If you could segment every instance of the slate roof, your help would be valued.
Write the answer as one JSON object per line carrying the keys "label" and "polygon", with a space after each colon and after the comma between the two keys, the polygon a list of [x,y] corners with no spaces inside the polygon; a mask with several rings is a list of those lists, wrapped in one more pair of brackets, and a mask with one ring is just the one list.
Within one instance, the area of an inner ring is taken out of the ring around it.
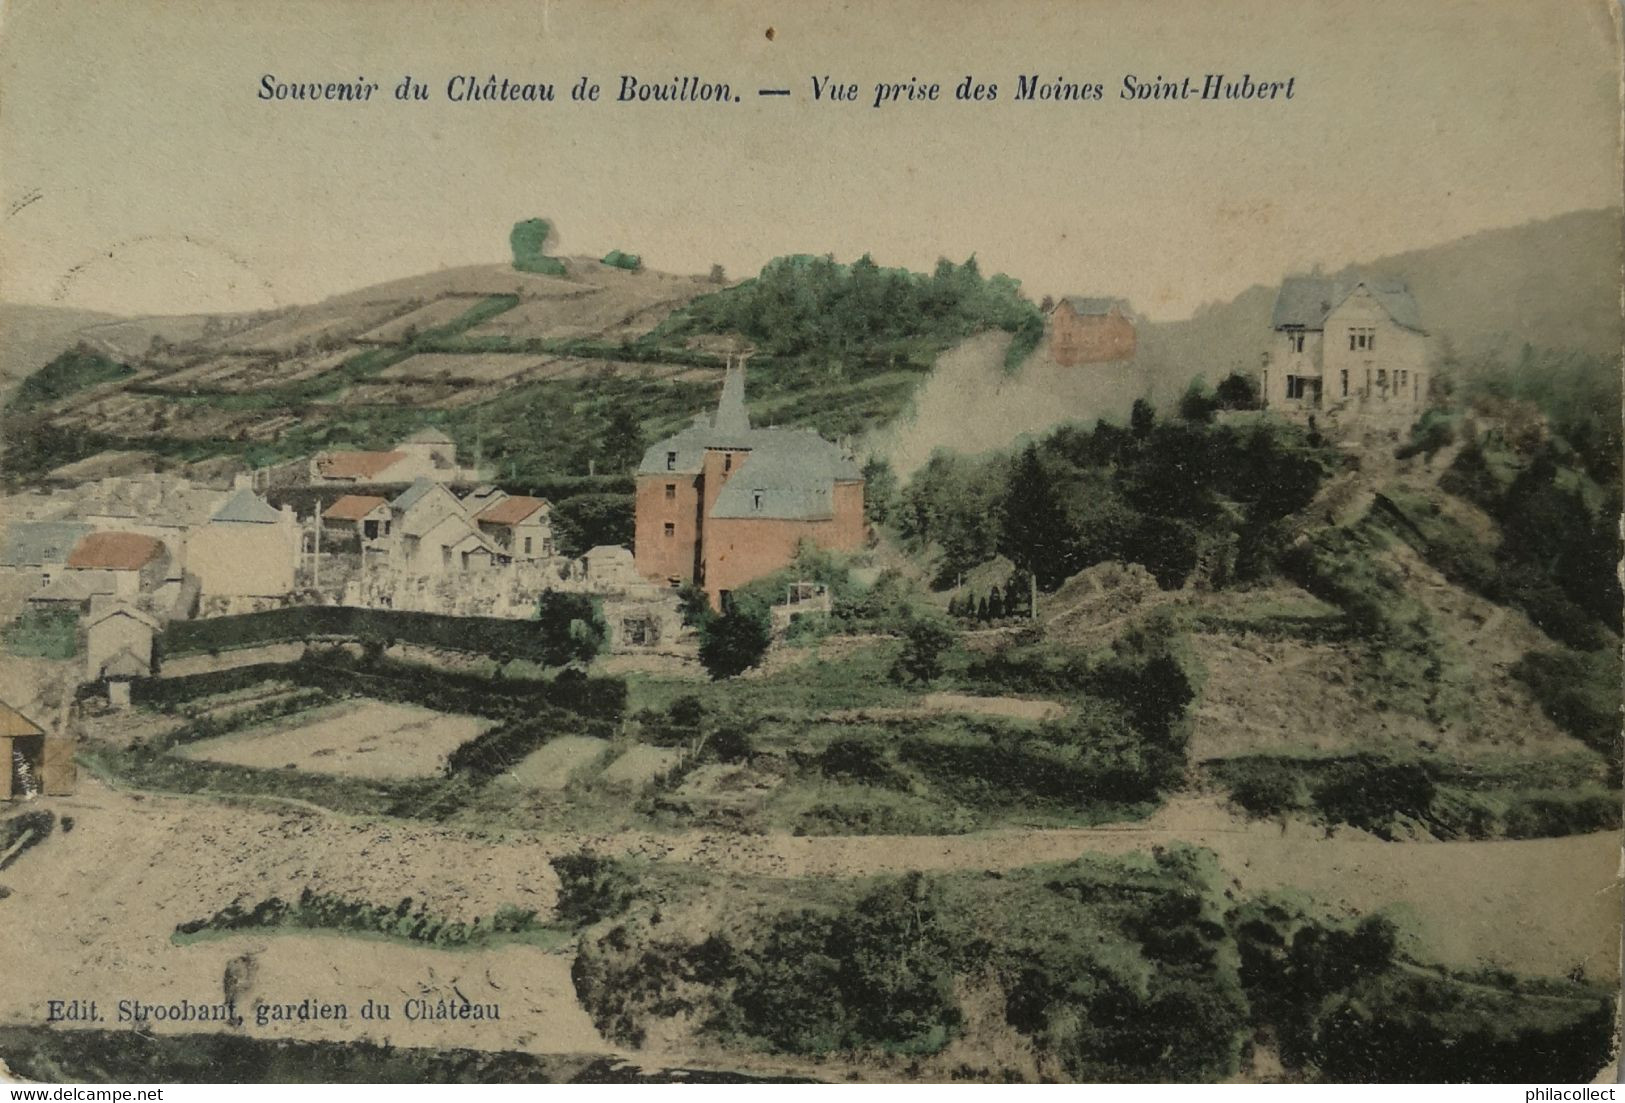
{"label": "slate roof", "polygon": [[431,493],[442,485],[426,477],[420,476],[411,483],[405,490],[389,503],[392,509],[403,511],[408,511],[427,494]]}
{"label": "slate roof", "polygon": [[276,524],[283,520],[282,514],[251,490],[245,487],[234,492],[211,518],[211,522],[262,524]]}
{"label": "slate roof", "polygon": [[4,701],[0,701],[0,737],[20,737],[37,736],[45,734],[42,728]]}
{"label": "slate roof", "polygon": [[151,663],[145,663],[128,648],[121,648],[116,654],[104,661],[99,672],[101,678],[124,679],[151,676]]}
{"label": "slate roof", "polygon": [[90,526],[80,522],[46,521],[27,522],[14,522],[6,527],[3,541],[0,545],[0,566],[35,566],[64,563],[73,548],[90,530]]}
{"label": "slate roof", "polygon": [[501,500],[479,512],[475,518],[477,522],[508,526],[520,524],[538,512],[550,508],[547,500],[529,496],[517,495]]}
{"label": "slate roof", "polygon": [[336,500],[323,511],[323,517],[331,520],[342,521],[359,521],[380,507],[388,507],[388,501],[381,497],[365,495],[344,495]]}
{"label": "slate roof", "polygon": [[367,480],[374,478],[405,457],[405,453],[397,451],[338,451],[323,454],[317,458],[317,468],[321,476],[328,478]]}
{"label": "slate roof", "polygon": [[42,588],[29,596],[28,601],[50,601],[87,602],[96,596],[116,593],[117,585],[112,570],[66,570]]}
{"label": "slate roof", "polygon": [[163,544],[155,538],[144,534],[124,532],[95,532],[87,535],[78,543],[68,557],[67,567],[77,569],[138,570],[158,556],[163,550]]}
{"label": "slate roof", "polygon": [[86,620],[86,627],[92,627],[115,616],[127,616],[147,626],[155,632],[162,630],[162,625],[154,616],[138,607],[125,602],[115,602],[104,605],[98,610],[94,610]]}
{"label": "slate roof", "polygon": [[753,451],[723,486],[713,505],[710,516],[718,518],[750,518],[796,520],[819,520],[833,518],[833,489],[836,482],[862,479],[854,463],[840,454],[839,449],[806,430],[807,440],[794,441],[791,447],[772,447]]}
{"label": "slate roof", "polygon": [[1300,327],[1307,330],[1323,330],[1326,317],[1359,288],[1363,287],[1370,292],[1397,325],[1424,334],[1417,305],[1404,281],[1395,279],[1328,278],[1308,276],[1284,278],[1272,312],[1272,328]]}
{"label": "slate roof", "polygon": [[[712,517],[811,520],[833,517],[833,485],[837,482],[862,480],[861,470],[841,449],[808,428],[751,428],[745,406],[743,369],[729,370],[716,412],[708,418],[701,416],[688,428],[649,447],[639,467],[638,475],[699,474],[707,448],[748,451],[718,495],[710,512]],[[756,491],[762,491],[761,506],[757,507]],[[676,454],[670,467],[667,462],[669,454]]]}

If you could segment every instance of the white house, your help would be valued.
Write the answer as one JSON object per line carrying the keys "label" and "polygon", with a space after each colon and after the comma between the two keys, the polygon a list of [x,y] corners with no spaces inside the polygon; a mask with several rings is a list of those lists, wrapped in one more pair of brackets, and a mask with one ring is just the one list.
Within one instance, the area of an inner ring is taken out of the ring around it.
{"label": "white house", "polygon": [[544,499],[522,495],[504,496],[501,500],[485,506],[473,515],[477,526],[500,550],[515,559],[544,559],[553,557],[554,546],[550,503]]}
{"label": "white house", "polygon": [[435,574],[483,568],[508,558],[479,529],[459,499],[444,484],[421,478],[390,503],[394,543],[391,566],[406,574]]}
{"label": "white house", "polygon": [[1338,280],[1310,276],[1284,279],[1272,313],[1273,342],[1260,372],[1260,392],[1266,407],[1282,412],[1415,416],[1425,408],[1428,397],[1427,335],[1414,299],[1403,281],[1371,279]]}
{"label": "white house", "polygon": [[293,591],[301,542],[301,530],[291,508],[275,509],[246,486],[238,489],[214,514],[207,523],[193,530],[188,541],[188,570],[197,577],[203,596],[283,596]]}

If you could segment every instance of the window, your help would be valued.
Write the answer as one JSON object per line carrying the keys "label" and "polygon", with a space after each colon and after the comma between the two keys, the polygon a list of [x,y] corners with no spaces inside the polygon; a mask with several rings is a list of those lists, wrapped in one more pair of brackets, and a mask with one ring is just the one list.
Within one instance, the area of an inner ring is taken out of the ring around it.
{"label": "window", "polygon": [[764,496],[764,490],[757,489],[752,491],[752,509],[759,512],[762,508]]}
{"label": "window", "polygon": [[1298,353],[1302,353],[1304,349],[1305,336],[1303,332],[1288,332],[1288,343],[1289,351]]}
{"label": "window", "polygon": [[1369,351],[1374,349],[1374,343],[1375,333],[1374,328],[1368,327],[1352,328],[1348,331],[1349,335],[1349,347],[1351,351]]}
{"label": "window", "polygon": [[524,554],[529,555],[532,553],[532,537],[528,536],[524,538]]}
{"label": "window", "polygon": [[675,526],[673,522],[668,522],[663,525],[664,536],[668,538],[673,538],[675,534]]}
{"label": "window", "polygon": [[1341,396],[1346,398],[1349,393],[1349,370],[1343,369],[1340,374],[1341,392]]}
{"label": "window", "polygon": [[1388,373],[1386,369],[1377,369],[1377,385],[1379,392],[1386,394],[1388,386]]}
{"label": "window", "polygon": [[677,455],[676,451],[668,451],[666,455],[666,470],[671,471],[676,469]]}
{"label": "window", "polygon": [[731,453],[725,453],[723,459],[723,470],[726,472],[731,470],[733,457]]}
{"label": "window", "polygon": [[543,538],[542,545],[542,555],[545,557],[551,557],[553,554],[553,541],[549,538]]}
{"label": "window", "polygon": [[452,549],[448,546],[442,546],[442,563],[443,567],[450,568],[452,561]]}
{"label": "window", "polygon": [[675,501],[676,495],[676,483],[667,483],[665,486],[665,500],[669,502]]}
{"label": "window", "polygon": [[1304,378],[1296,375],[1287,375],[1286,380],[1286,396],[1290,399],[1302,399],[1304,390]]}

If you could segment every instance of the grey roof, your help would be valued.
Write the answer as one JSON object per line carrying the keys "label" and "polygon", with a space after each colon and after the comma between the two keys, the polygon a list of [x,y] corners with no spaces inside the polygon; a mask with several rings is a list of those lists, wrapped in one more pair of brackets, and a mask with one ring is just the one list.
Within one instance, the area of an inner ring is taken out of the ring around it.
{"label": "grey roof", "polygon": [[862,474],[853,460],[809,429],[757,430],[764,438],[721,489],[711,511],[711,517],[810,520],[833,517],[833,487],[838,482],[861,480]]}
{"label": "grey roof", "polygon": [[419,476],[399,495],[390,504],[391,508],[403,511],[408,510],[426,495],[441,485],[423,476]]}
{"label": "grey roof", "polygon": [[90,525],[80,522],[39,521],[35,522],[16,522],[6,526],[3,543],[0,543],[0,566],[34,566],[63,563],[77,542],[90,531]]}
{"label": "grey roof", "polygon": [[212,522],[266,524],[280,523],[282,514],[245,486],[237,491],[211,517]]}
{"label": "grey roof", "polygon": [[1077,314],[1087,316],[1105,316],[1115,305],[1125,315],[1132,314],[1128,304],[1123,299],[1108,297],[1064,296],[1057,303],[1063,302],[1070,306]]}
{"label": "grey roof", "polygon": [[84,602],[99,594],[112,594],[117,592],[117,583],[111,570],[85,569],[64,571],[44,587],[30,596],[28,601],[67,601]]}
{"label": "grey roof", "polygon": [[122,679],[151,676],[151,664],[143,661],[127,647],[119,650],[116,654],[104,661],[99,673],[102,678]]}
{"label": "grey roof", "polygon": [[451,437],[441,430],[433,427],[425,427],[404,438],[401,443],[442,444],[450,444],[455,443]]}
{"label": "grey roof", "polygon": [[1370,292],[1397,325],[1423,334],[1418,307],[1405,282],[1397,279],[1334,278],[1308,276],[1284,278],[1272,311],[1272,328],[1300,327],[1309,330],[1322,330],[1328,315],[1361,286]]}
{"label": "grey roof", "polygon": [[862,475],[855,462],[813,430],[804,428],[751,428],[745,404],[743,368],[730,368],[716,412],[711,417],[697,417],[693,425],[649,447],[639,467],[638,475],[696,474],[701,471],[706,449],[722,448],[748,452],[719,493],[709,515],[722,518],[825,519],[833,516],[833,487],[836,481],[861,481]]}

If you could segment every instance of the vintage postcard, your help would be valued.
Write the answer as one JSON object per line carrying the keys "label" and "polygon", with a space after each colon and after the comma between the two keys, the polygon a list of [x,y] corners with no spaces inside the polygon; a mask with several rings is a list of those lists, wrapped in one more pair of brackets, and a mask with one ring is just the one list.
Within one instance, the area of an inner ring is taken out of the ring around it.
{"label": "vintage postcard", "polygon": [[1621,934],[1621,13],[1613,0],[969,0],[434,3],[429,0],[10,0],[0,24],[0,1079],[48,1083],[1209,1083],[1480,1082],[1585,1086],[1614,1079]]}

